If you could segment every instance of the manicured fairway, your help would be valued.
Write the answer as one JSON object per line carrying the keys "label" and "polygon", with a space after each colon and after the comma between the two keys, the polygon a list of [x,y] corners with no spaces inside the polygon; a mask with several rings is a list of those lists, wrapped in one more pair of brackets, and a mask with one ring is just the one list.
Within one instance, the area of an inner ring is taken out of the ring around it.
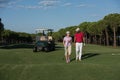
{"label": "manicured fairway", "polygon": [[75,51],[74,47],[73,47],[71,59],[71,63],[67,64],[65,63],[64,54],[64,50],[63,48],[59,43],[55,51],[46,53],[47,52],[40,52],[34,53],[32,52],[32,48],[28,46],[22,48],[20,47],[5,47],[0,49],[0,80],[120,80],[120,48],[116,48],[102,46],[94,45],[87,45],[84,47],[82,61],[80,62],[76,62],[75,59]]}

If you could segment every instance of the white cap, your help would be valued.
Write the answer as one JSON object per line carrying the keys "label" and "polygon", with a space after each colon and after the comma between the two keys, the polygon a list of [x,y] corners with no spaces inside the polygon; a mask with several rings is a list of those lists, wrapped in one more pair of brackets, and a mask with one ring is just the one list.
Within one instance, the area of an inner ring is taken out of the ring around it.
{"label": "white cap", "polygon": [[76,32],[80,31],[80,28],[78,28],[77,27]]}
{"label": "white cap", "polygon": [[67,30],[66,34],[70,34],[69,30],[68,32]]}

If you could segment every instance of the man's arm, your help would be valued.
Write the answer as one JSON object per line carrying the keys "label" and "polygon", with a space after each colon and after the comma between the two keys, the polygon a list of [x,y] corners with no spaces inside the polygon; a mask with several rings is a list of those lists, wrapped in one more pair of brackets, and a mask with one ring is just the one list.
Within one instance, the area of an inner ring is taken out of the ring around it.
{"label": "man's arm", "polygon": [[83,36],[83,44],[85,47],[85,36]]}
{"label": "man's arm", "polygon": [[83,37],[83,43],[85,43],[85,37]]}

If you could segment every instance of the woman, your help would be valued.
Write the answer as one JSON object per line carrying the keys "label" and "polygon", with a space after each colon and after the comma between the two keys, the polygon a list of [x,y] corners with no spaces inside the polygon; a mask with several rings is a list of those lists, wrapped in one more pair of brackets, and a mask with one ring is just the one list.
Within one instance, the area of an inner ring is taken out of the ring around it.
{"label": "woman", "polygon": [[72,38],[71,36],[70,38],[70,32],[68,31],[67,30],[66,35],[63,40],[63,44],[65,49],[65,55],[66,63],[69,63],[70,61],[71,50]]}

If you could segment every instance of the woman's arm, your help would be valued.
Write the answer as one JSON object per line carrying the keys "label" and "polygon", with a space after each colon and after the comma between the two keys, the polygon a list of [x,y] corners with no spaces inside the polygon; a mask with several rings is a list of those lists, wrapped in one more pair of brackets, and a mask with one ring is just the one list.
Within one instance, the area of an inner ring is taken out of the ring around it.
{"label": "woman's arm", "polygon": [[65,45],[65,40],[63,38],[63,45]]}

